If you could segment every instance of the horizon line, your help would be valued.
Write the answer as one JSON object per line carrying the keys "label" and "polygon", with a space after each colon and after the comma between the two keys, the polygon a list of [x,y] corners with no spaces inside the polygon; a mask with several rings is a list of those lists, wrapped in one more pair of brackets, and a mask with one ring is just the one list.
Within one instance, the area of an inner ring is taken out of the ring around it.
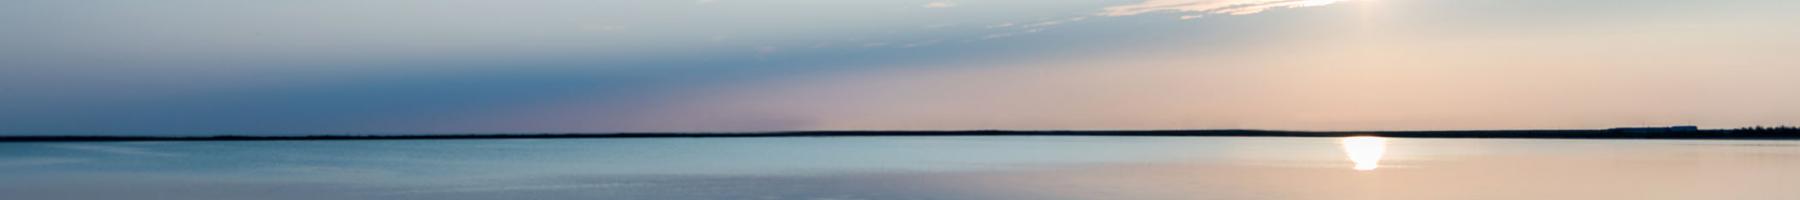
{"label": "horizon line", "polygon": [[299,135],[243,135],[225,134],[198,136],[73,135],[0,135],[0,142],[159,141],[258,141],[281,140],[419,140],[442,139],[539,139],[584,138],[697,138],[756,137],[863,137],[886,136],[1157,136],[1180,137],[1336,137],[1369,136],[1405,138],[1476,138],[1571,139],[1800,139],[1800,127],[1779,126],[1771,127],[1756,126],[1731,129],[1699,129],[1693,126],[1669,126],[1665,127],[1622,127],[1603,129],[1511,129],[1344,131],[1311,131],[1244,129],[1155,129],[1133,130],[1010,130],[998,129],[976,130],[825,130],[718,132],[578,132],[414,134],[321,134]]}

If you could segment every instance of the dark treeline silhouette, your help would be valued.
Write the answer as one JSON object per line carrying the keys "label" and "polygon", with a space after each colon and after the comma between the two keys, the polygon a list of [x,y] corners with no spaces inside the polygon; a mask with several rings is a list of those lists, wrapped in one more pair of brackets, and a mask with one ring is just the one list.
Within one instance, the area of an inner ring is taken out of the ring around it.
{"label": "dark treeline silhouette", "polygon": [[552,133],[530,134],[445,134],[423,135],[318,135],[296,136],[257,136],[235,135],[203,136],[0,136],[0,142],[118,141],[255,141],[278,140],[406,140],[429,139],[514,139],[577,138],[721,138],[744,137],[857,137],[880,136],[1119,136],[1274,137],[1334,137],[1367,136],[1410,138],[1534,138],[1557,139],[1800,139],[1800,127],[1752,127],[1716,130],[1703,130],[1687,126],[1670,127],[1622,128],[1599,130],[1461,130],[1439,131],[1285,131],[1263,130],[1111,130],[1089,131],[1019,131],[997,130],[945,131],[813,131],[734,133]]}

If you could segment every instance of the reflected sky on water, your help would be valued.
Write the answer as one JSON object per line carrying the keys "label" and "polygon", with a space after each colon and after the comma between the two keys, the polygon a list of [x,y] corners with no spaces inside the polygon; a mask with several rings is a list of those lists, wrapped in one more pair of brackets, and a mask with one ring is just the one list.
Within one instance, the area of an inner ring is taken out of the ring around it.
{"label": "reflected sky on water", "polygon": [[1800,141],[1417,139],[1391,138],[1077,137],[838,137],[832,138],[588,139],[538,140],[184,142],[50,143],[0,143],[0,190],[0,198],[13,199],[423,199],[1539,199],[1800,199],[1800,162]]}

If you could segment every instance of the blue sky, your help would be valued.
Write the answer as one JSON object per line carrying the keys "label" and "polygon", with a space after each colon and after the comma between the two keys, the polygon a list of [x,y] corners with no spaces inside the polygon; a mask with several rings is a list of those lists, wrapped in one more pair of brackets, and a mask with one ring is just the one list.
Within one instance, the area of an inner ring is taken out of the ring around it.
{"label": "blue sky", "polygon": [[1800,37],[1798,2],[1779,1],[1317,0],[904,1],[741,0],[661,1],[212,1],[25,1],[0,2],[0,117],[0,134],[263,134],[813,130],[828,129],[1120,129],[1231,128],[1322,130],[1419,129],[1598,128],[1617,126],[1687,124],[1715,127],[1791,124],[1800,120],[1800,81],[1788,77],[1800,71]]}

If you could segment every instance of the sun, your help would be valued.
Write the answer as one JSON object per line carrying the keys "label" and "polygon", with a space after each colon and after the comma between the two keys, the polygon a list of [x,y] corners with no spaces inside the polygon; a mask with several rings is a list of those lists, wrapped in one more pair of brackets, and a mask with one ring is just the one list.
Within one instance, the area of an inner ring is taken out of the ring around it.
{"label": "sun", "polygon": [[1346,153],[1349,158],[1355,165],[1353,169],[1361,171],[1368,171],[1373,170],[1379,167],[1379,162],[1385,153],[1386,150],[1387,138],[1363,136],[1352,137],[1344,138],[1341,142]]}

